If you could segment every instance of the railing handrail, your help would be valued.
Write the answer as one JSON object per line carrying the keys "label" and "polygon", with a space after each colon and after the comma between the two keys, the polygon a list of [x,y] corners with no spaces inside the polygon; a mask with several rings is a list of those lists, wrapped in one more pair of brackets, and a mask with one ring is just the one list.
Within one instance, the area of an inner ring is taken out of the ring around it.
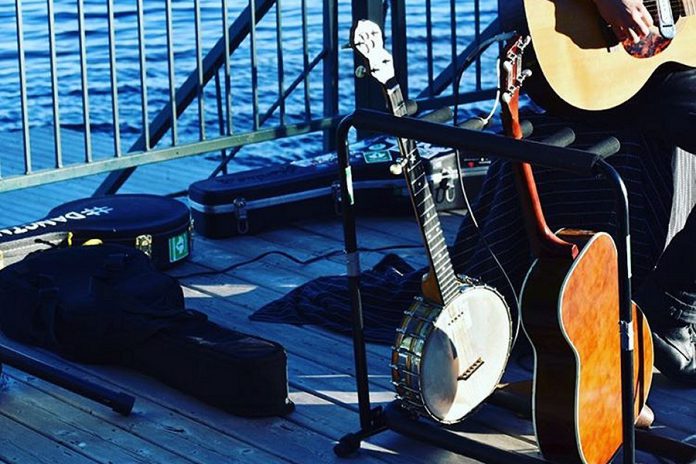
{"label": "railing handrail", "polygon": [[[128,10],[138,18],[137,30],[140,82],[141,116],[142,130],[124,155],[121,149],[116,52],[113,0],[107,0],[108,32],[107,39],[111,105],[113,144],[111,149],[104,143],[97,144],[102,152],[93,157],[87,70],[84,0],[78,0],[79,72],[81,86],[84,157],[80,162],[64,161],[61,155],[61,132],[66,125],[61,121],[58,98],[52,0],[48,0],[49,48],[53,102],[53,143],[55,150],[54,168],[44,169],[45,155],[37,156],[33,167],[26,100],[27,92],[22,34],[22,0],[15,0],[17,15],[17,34],[25,163],[25,173],[0,178],[0,192],[99,173],[109,173],[93,195],[111,194],[118,191],[137,166],[219,150],[223,157],[210,176],[226,172],[227,165],[241,147],[253,143],[316,131],[324,131],[325,151],[333,151],[334,136],[328,136],[340,118],[338,70],[338,0],[324,0],[323,25],[324,41],[317,55],[309,56],[307,41],[307,0],[302,0],[302,72],[286,84],[282,49],[280,0],[250,0],[230,26],[227,22],[227,0],[222,0],[224,34],[202,58],[200,13],[200,0],[194,1],[196,67],[177,88],[175,81],[171,0],[165,1],[166,27],[166,59],[169,67],[164,79],[169,81],[166,104],[151,119],[148,115],[148,69],[150,62],[145,56],[144,10],[142,0],[136,2],[137,10]],[[258,88],[252,88],[253,126],[250,131],[233,133],[229,57],[248,39],[250,43],[252,82],[256,72],[255,47],[255,27],[275,5],[276,11],[278,97],[260,112],[258,106]],[[481,52],[497,40],[497,20],[480,32],[480,22],[477,16],[473,42],[455,57],[456,46],[452,45],[453,63],[433,78],[429,65],[428,87],[419,93],[417,99],[421,110],[493,98],[496,89],[482,89],[478,73],[476,90],[459,95],[444,95],[457,71],[478,61]],[[390,20],[394,51],[404,88],[408,89],[406,33],[406,1],[392,0]],[[203,89],[214,76],[216,80],[219,134],[207,139]],[[180,143],[177,137],[177,120],[198,97],[198,140],[192,143]],[[309,74],[314,72],[323,63],[323,116],[312,117],[319,112],[309,103]],[[304,121],[287,125],[285,103],[300,87],[304,87]],[[387,9],[383,0],[343,0],[352,2],[354,13],[364,10],[383,19]],[[370,91],[368,97],[373,99],[373,107],[383,107],[382,93]],[[264,123],[278,116],[280,110],[278,127],[263,129]],[[171,131],[172,143],[164,147],[160,141]],[[456,42],[456,20],[451,20],[452,36]],[[220,77],[223,66],[225,70],[224,91]],[[477,15],[479,0],[474,0]],[[432,22],[427,21],[426,28],[432,27]],[[40,134],[37,144],[43,144]]]}
{"label": "railing handrail", "polygon": [[[226,46],[224,36],[219,39],[202,61],[203,70],[201,75],[198,69],[191,73],[186,80],[176,92],[175,99],[176,117],[183,113],[198,94],[201,88],[206,85],[225,63],[225,57],[237,49],[242,42],[251,32],[251,24],[250,6],[247,6],[228,29],[228,45]],[[146,133],[142,134],[130,148],[129,152],[145,151],[150,147],[155,146],[172,126],[174,120],[171,103],[160,110],[150,125],[149,138],[146,145]],[[93,196],[98,196],[115,193],[132,174],[134,167],[110,173],[95,192]],[[275,0],[260,0],[260,3],[256,5],[254,17],[256,22],[260,21],[277,1]],[[198,81],[202,76],[202,82]]]}

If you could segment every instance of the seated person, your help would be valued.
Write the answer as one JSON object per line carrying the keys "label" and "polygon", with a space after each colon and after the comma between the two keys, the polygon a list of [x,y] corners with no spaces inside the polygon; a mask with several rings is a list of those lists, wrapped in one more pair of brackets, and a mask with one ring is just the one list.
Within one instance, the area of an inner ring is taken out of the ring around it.
{"label": "seated person", "polygon": [[[670,165],[663,157],[672,157],[674,144],[691,153],[696,152],[696,69],[674,65],[661,67],[638,94],[625,103],[606,111],[583,111],[566,104],[554,95],[538,70],[525,84],[535,100],[552,114],[566,121],[582,121],[579,132],[590,138],[579,142],[592,145],[592,133],[618,134],[623,146],[622,153],[609,161],[619,170],[628,187],[631,219],[632,257],[634,298],[648,318],[653,332],[656,367],[669,378],[696,385],[696,214],[692,208],[684,227],[669,243],[665,243],[671,207],[672,177]],[[519,289],[530,263],[528,246],[524,239],[524,230],[508,163],[496,162],[492,167],[482,193],[473,209],[474,216],[482,218],[482,233],[510,275],[514,286]],[[601,191],[601,184],[588,184],[588,180],[537,168],[535,174],[543,206],[551,228],[565,227],[612,231],[615,223],[612,217],[613,198],[610,190]],[[458,235],[453,261],[459,265],[459,271],[472,276],[478,275],[505,294],[509,303],[514,301],[514,296],[475,232],[472,221],[465,221]],[[651,32],[652,19],[641,0],[595,0],[599,11],[619,39],[639,40]],[[501,15],[505,27],[519,20],[519,13]],[[627,80],[631,76],[616,77]]]}

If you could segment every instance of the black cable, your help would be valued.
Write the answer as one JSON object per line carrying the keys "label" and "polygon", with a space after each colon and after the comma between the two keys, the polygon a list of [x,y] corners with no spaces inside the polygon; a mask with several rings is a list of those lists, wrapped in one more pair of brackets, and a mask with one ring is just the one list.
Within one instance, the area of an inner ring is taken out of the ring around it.
{"label": "black cable", "polygon": [[518,337],[521,323],[521,319],[520,302],[519,297],[509,276],[501,263],[492,249],[485,236],[481,230],[473,212],[466,190],[461,173],[461,160],[460,162],[459,152],[456,153],[457,171],[461,174],[458,176],[460,188],[466,205],[468,213],[470,216],[474,227],[480,239],[503,275],[514,297],[517,311],[517,323],[513,337],[512,345],[514,345]]}
{"label": "black cable", "polygon": [[[494,252],[480,228],[476,219],[469,200],[461,173],[462,169],[460,157],[460,152],[456,151],[455,155],[460,189],[464,199],[468,213],[470,216],[475,229],[480,239],[503,275],[511,291],[514,298],[517,312],[517,322],[513,338],[512,345],[514,345],[519,334],[521,322],[520,300],[512,281]],[[455,101],[455,105],[453,123],[456,127],[458,123],[459,86],[467,64],[473,61],[474,57],[479,54],[484,50],[483,44],[477,52],[468,57],[463,62],[457,73],[454,83]],[[487,126],[497,109],[501,91],[500,86],[498,86],[496,97],[493,108],[485,118],[478,117],[483,121],[483,129]],[[502,34],[493,38],[486,46],[496,40],[500,41],[507,37],[507,34]],[[498,73],[498,82],[500,82],[499,71],[499,65],[495,65]]]}
{"label": "black cable", "polygon": [[[213,269],[206,271],[202,271],[186,274],[171,276],[177,279],[183,279],[202,276],[221,274],[258,261],[270,255],[278,255],[286,258],[300,265],[305,265],[346,253],[344,250],[336,250],[317,256],[305,260],[301,260],[283,251],[272,250],[259,255],[246,261],[236,263],[222,269]],[[376,248],[359,248],[358,252],[378,252],[390,250],[423,248],[423,245],[395,245]]]}

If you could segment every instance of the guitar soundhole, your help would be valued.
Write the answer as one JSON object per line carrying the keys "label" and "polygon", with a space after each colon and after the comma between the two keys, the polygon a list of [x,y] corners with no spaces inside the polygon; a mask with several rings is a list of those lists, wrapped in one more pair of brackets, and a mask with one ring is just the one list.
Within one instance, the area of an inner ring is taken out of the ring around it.
{"label": "guitar soundhole", "polygon": [[649,36],[637,43],[636,43],[629,39],[624,40],[622,44],[626,51],[632,56],[638,58],[649,58],[657,55],[667,48],[672,40],[663,38],[659,33],[652,32]]}

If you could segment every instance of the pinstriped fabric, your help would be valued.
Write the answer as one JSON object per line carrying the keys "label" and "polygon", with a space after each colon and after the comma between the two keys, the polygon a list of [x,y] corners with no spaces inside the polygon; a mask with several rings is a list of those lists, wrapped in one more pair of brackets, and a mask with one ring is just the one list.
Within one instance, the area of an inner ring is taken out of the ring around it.
{"label": "pinstriped fabric", "polygon": [[[634,133],[570,124],[578,136],[574,148],[586,148],[611,135],[616,135],[622,143],[621,152],[608,160],[621,174],[629,193],[633,281],[636,287],[656,262],[664,247],[672,200],[671,148]],[[509,162],[497,160],[493,164],[478,200],[472,208],[481,228],[481,232],[502,264],[518,292],[533,258],[530,253],[511,169]],[[616,221],[613,192],[605,180],[582,178],[570,174],[537,167],[534,171],[541,202],[549,226],[553,231],[563,227],[607,232],[616,238]],[[458,271],[474,277],[479,277],[503,293],[511,307],[515,306],[513,294],[470,221],[465,221],[459,231],[454,248],[453,259]],[[568,124],[541,115],[528,115],[535,127],[533,139],[541,139]]]}
{"label": "pinstriped fabric", "polygon": [[688,216],[696,204],[696,155],[677,148],[673,162],[674,183],[675,189],[670,222],[667,241],[669,242],[676,233],[683,228]]}
{"label": "pinstriped fabric", "polygon": [[[574,147],[581,148],[590,146],[609,135],[617,135],[622,142],[622,151],[608,160],[619,170],[627,186],[630,204],[634,282],[637,286],[641,279],[654,265],[664,246],[671,205],[672,191],[671,150],[637,134],[612,132],[607,129],[574,125],[578,140]],[[472,207],[483,234],[518,290],[532,261],[509,162],[497,160],[492,163],[478,198]],[[537,168],[535,174],[547,221],[552,230],[568,227],[615,233],[616,221],[612,189],[603,180],[582,178],[549,169]],[[368,341],[390,343],[394,341],[394,331],[414,296],[418,294],[421,276],[426,269],[414,269],[396,255],[388,255],[377,266],[361,275],[361,291],[365,324],[365,334]],[[330,276],[317,279],[266,305],[251,316],[253,320],[299,324],[314,324],[346,335],[350,334],[350,302],[345,277]],[[469,218],[463,220],[452,250],[453,262],[458,273],[478,278],[499,290],[513,310],[516,306],[513,294]],[[535,129],[534,138],[539,139],[559,129],[563,124],[544,115],[530,115]]]}

